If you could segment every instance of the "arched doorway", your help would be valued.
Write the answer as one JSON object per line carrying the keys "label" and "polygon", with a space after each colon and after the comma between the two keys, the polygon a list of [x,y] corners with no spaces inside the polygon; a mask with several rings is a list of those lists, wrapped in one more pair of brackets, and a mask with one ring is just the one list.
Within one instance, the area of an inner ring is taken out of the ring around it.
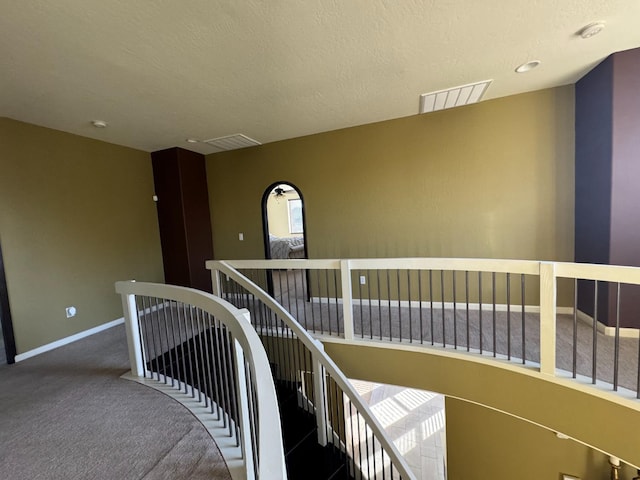
{"label": "arched doorway", "polygon": [[263,229],[264,235],[265,259],[293,259],[308,258],[307,250],[306,225],[304,202],[301,192],[296,186],[286,181],[272,183],[264,192],[262,200]]}
{"label": "arched doorway", "polygon": [[[265,191],[262,198],[262,209],[265,259],[304,259],[308,258],[305,209],[303,196],[297,186],[285,181],[272,183]],[[288,285],[292,282],[296,285],[301,285],[300,292],[305,292],[307,302],[310,298],[308,271],[281,271],[267,271],[266,281],[268,292],[276,298],[285,294],[281,286],[285,277],[284,284]],[[278,277],[274,283],[274,276]]]}

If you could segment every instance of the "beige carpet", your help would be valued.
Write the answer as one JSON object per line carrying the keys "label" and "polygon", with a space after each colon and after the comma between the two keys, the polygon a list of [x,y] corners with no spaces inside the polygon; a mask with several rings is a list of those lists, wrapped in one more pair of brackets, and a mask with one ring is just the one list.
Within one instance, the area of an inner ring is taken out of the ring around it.
{"label": "beige carpet", "polygon": [[0,365],[0,479],[21,480],[52,480],[89,479],[93,480],[168,479],[231,479],[227,468],[216,445],[205,429],[182,405],[153,389],[119,378],[129,368],[124,327],[115,327],[72,344],[10,366]]}

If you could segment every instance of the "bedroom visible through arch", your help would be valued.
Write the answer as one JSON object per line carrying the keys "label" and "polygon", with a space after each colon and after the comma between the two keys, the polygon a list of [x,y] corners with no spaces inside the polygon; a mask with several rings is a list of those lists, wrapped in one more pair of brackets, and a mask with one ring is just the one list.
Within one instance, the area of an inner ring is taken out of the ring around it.
{"label": "bedroom visible through arch", "polygon": [[298,188],[288,182],[278,182],[269,186],[263,196],[262,206],[265,241],[265,259],[294,259],[308,258],[307,253],[305,231],[305,216],[303,198]]}
{"label": "bedroom visible through arch", "polygon": [[[287,182],[283,181],[271,184],[264,192],[262,200],[262,208],[265,254],[266,259],[301,259],[308,258],[307,250],[306,221],[303,195],[296,186]],[[304,296],[308,302],[310,298],[309,281],[309,271],[295,270],[277,270],[267,273],[266,279],[268,292],[276,298],[281,300],[293,290]]]}

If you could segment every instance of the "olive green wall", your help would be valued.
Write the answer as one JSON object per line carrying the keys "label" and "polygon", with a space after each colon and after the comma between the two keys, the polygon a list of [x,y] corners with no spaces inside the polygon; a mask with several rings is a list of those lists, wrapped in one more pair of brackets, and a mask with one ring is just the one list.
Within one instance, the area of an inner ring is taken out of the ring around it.
{"label": "olive green wall", "polygon": [[[163,281],[163,276],[157,219],[153,200],[153,181],[150,157],[147,153],[7,119],[0,118],[0,240],[3,250],[17,349],[20,353],[122,317],[121,301],[114,291],[114,281],[133,278],[150,281]],[[65,307],[72,305],[78,309],[77,316],[69,319],[65,317]]]}
{"label": "olive green wall", "polygon": [[[474,480],[499,479],[538,480],[542,479],[561,480],[560,474],[567,474],[585,480],[600,480],[609,478],[610,469],[607,456],[570,439],[560,439],[552,432],[529,423],[478,405],[447,397],[446,402],[446,426],[448,466],[448,480]],[[625,465],[620,475],[621,479],[630,479],[636,474],[632,467]]]}
{"label": "olive green wall", "polygon": [[[495,459],[501,455],[511,458],[509,465],[525,464],[530,472],[523,476],[524,468],[513,477],[531,479],[559,479],[559,471],[569,474],[574,467],[591,465],[591,457],[603,458],[601,454],[594,454],[590,448],[567,447],[567,462],[556,456],[558,445],[552,441],[540,440],[554,437],[552,432],[561,432],[584,444],[620,457],[627,464],[640,466],[640,429],[629,427],[640,423],[640,407],[636,401],[570,380],[538,374],[535,369],[459,352],[448,352],[420,347],[362,344],[354,344],[336,339],[323,339],[325,351],[335,362],[348,378],[409,387],[438,392],[454,398],[466,400],[504,413],[493,423],[485,407],[473,409],[465,405],[447,412],[447,452],[451,468],[459,468],[451,479],[506,479],[503,465],[487,462],[484,457]],[[462,458],[473,443],[461,438],[464,421],[468,424],[469,435],[474,436],[479,454]],[[558,470],[551,478],[543,460],[547,457]],[[473,471],[477,472],[473,477],[461,475]],[[532,423],[523,427],[521,418]],[[467,462],[467,466],[456,466],[459,461]]]}
{"label": "olive green wall", "polygon": [[[264,258],[262,234],[261,199],[266,188],[276,181],[288,181],[300,189],[305,202],[309,258],[426,256],[481,257],[573,261],[574,123],[573,85],[483,102],[470,106],[303,137],[246,149],[207,155],[207,165],[215,254],[218,259]],[[238,232],[244,232],[245,242],[238,241]]]}

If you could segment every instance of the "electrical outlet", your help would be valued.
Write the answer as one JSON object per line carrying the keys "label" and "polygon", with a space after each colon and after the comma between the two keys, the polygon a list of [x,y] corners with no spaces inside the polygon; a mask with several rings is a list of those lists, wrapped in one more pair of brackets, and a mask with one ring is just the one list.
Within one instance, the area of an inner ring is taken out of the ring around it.
{"label": "electrical outlet", "polygon": [[68,307],[67,306],[65,310],[66,314],[66,318],[70,318],[75,316],[77,312],[77,311],[76,307],[72,306]]}
{"label": "electrical outlet", "polygon": [[244,239],[244,235],[243,233],[239,233],[238,235],[239,239],[239,241],[243,241]]}
{"label": "electrical outlet", "polygon": [[363,275],[362,274],[359,278],[360,285],[365,285],[366,283],[366,277]]}

